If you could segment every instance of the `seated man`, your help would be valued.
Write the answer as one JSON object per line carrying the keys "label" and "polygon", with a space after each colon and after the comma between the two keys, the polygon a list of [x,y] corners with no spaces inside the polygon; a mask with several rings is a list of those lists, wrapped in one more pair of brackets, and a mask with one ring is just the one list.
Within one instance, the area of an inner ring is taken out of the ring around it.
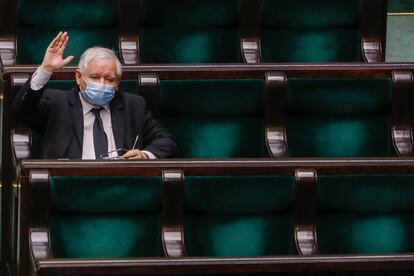
{"label": "seated man", "polygon": [[[116,92],[121,78],[121,64],[112,50],[100,47],[94,47],[85,51],[82,55],[75,73],[77,85],[70,91],[64,91],[44,88],[54,71],[69,63],[74,56],[63,57],[64,50],[69,40],[69,34],[60,32],[48,46],[42,63],[33,75],[20,90],[15,98],[12,109],[33,128],[38,129],[43,132],[43,158],[97,159],[106,157],[115,158],[119,156],[125,159],[149,159],[170,157],[175,153],[176,145],[168,131],[160,126],[152,117],[146,106],[145,100],[137,95]],[[122,154],[119,149],[128,149]]]}

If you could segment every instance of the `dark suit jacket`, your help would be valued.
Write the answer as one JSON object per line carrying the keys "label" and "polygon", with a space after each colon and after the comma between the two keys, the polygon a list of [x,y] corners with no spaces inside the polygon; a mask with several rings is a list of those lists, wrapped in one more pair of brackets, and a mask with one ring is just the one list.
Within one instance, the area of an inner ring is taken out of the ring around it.
{"label": "dark suit jacket", "polygon": [[[60,158],[81,159],[83,143],[83,115],[78,86],[69,91],[53,89],[43,89],[36,91],[30,89],[30,78],[16,96],[13,103],[12,110],[31,127],[43,132],[43,158],[49,158],[53,159]],[[136,148],[149,151],[160,158],[170,157],[175,153],[176,146],[169,132],[160,126],[147,109],[145,100],[137,95],[117,92],[110,104],[111,118],[115,143],[117,148],[131,149],[138,133],[139,139]]]}

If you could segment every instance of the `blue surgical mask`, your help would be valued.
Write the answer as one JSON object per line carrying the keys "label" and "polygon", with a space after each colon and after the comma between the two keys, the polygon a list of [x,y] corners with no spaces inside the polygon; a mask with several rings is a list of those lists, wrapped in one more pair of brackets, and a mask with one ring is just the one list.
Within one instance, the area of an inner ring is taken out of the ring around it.
{"label": "blue surgical mask", "polygon": [[82,75],[83,80],[84,79],[87,84],[86,88],[84,90],[80,89],[85,99],[90,103],[94,105],[103,106],[107,104],[113,99],[115,95],[116,87],[110,86],[106,86],[103,84],[96,83],[91,81],[87,82]]}

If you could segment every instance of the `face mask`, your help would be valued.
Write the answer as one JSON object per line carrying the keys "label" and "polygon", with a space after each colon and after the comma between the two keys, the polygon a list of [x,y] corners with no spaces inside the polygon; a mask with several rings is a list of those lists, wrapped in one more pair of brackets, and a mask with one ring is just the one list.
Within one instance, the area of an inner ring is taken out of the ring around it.
{"label": "face mask", "polygon": [[105,86],[104,84],[95,83],[91,81],[87,82],[84,78],[83,75],[82,77],[87,84],[86,88],[84,90],[80,89],[85,99],[90,103],[94,105],[96,105],[103,106],[107,104],[113,99],[115,95],[116,87],[109,86]]}

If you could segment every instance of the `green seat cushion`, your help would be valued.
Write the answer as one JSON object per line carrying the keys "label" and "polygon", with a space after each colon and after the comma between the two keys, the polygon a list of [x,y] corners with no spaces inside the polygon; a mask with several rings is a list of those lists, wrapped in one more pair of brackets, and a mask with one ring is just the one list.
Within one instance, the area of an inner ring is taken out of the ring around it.
{"label": "green seat cushion", "polygon": [[149,63],[211,63],[240,62],[239,22],[240,20],[239,12],[240,0],[235,0],[223,1],[215,0],[211,1],[207,0],[196,1],[186,0],[172,1],[160,0],[155,1],[151,0],[140,1],[139,8],[139,13],[140,27],[139,31],[140,39],[140,53],[142,62]]}
{"label": "green seat cushion", "polygon": [[390,128],[391,120],[391,80],[387,78],[347,78],[339,79],[335,78],[329,79],[311,78],[307,79],[297,78],[289,78],[286,91],[287,107],[287,116],[286,123],[289,152],[292,157],[335,157],[394,156]]}
{"label": "green seat cushion", "polygon": [[333,29],[296,29],[290,30],[278,29],[274,30],[270,29],[263,29],[261,39],[262,56],[265,62],[344,62],[361,61],[360,31],[355,29],[331,28]]}
{"label": "green seat cushion", "polygon": [[155,214],[147,213],[138,215],[109,214],[77,215],[52,215],[50,225],[50,232],[52,249],[52,253],[55,258],[103,258],[161,256],[162,249],[160,228],[160,214]]}
{"label": "green seat cushion", "polygon": [[199,0],[195,1],[191,0],[177,0],[173,1],[165,0],[141,0],[139,3],[139,19],[141,24],[145,26],[170,26],[184,28],[211,26],[237,26],[239,22],[239,14],[240,0],[228,0],[224,1],[218,0]]}
{"label": "green seat cushion", "polygon": [[160,118],[161,123],[171,132],[178,146],[176,157],[183,158],[218,158],[267,157],[268,155],[264,141],[264,125],[261,117],[221,116],[209,116],[178,116],[174,117],[172,116]]}
{"label": "green seat cushion", "polygon": [[387,78],[288,78],[286,94],[288,113],[296,115],[317,114],[329,115],[342,114],[360,114],[389,113],[391,109],[392,91],[392,84],[391,79]]}
{"label": "green seat cushion", "polygon": [[390,120],[388,116],[379,114],[380,115],[364,115],[361,119],[361,115],[342,115],[322,117],[323,116],[292,116],[287,119],[287,136],[289,152],[290,156],[295,157],[379,157],[394,156],[390,130]]}
{"label": "green seat cushion", "polygon": [[185,180],[184,192],[185,210],[185,240],[187,251],[190,256],[247,256],[293,254],[294,250],[293,241],[293,229],[291,215],[291,211],[293,207],[294,189],[294,177],[267,176],[187,176]]}
{"label": "green seat cushion", "polygon": [[[113,49],[118,49],[118,36],[116,28],[112,27],[97,27],[89,28],[68,26],[63,29],[68,32],[70,39],[65,51],[65,56],[72,55],[76,58],[70,63],[77,64],[82,53],[88,48],[95,46],[101,46]],[[63,27],[19,27],[18,34],[19,43],[18,44],[18,63],[23,64],[39,64],[42,62],[45,51],[51,41],[62,28]]]}
{"label": "green seat cushion", "polygon": [[362,6],[362,0],[338,0],[334,1],[326,0],[315,0],[311,1],[303,0],[293,0],[289,1],[281,0],[263,0],[261,18],[262,26],[267,27],[304,28],[320,28],[343,27],[355,27],[360,25]]}
{"label": "green seat cushion", "polygon": [[317,191],[318,201],[318,209],[330,212],[339,212],[378,213],[410,212],[414,210],[414,202],[412,199],[414,195],[414,175],[392,175],[381,174],[377,175],[354,175],[350,176],[318,175]]}
{"label": "green seat cushion", "polygon": [[97,0],[71,0],[73,1],[57,0],[52,1],[46,0],[18,0],[19,20],[19,26],[24,26],[63,27],[78,27],[115,26],[117,22],[118,12],[118,2],[115,0],[107,0],[103,1]]}
{"label": "green seat cushion", "polygon": [[52,177],[50,190],[51,198],[51,215],[50,232],[52,244],[52,252],[54,257],[69,258],[135,257],[142,256],[161,256],[160,216],[161,204],[161,177],[147,177],[139,176],[129,177],[121,176],[117,177],[93,176],[90,177]]}
{"label": "green seat cushion", "polygon": [[310,1],[303,0],[283,1],[278,1],[268,0],[263,2],[262,8],[261,35],[262,41],[261,46],[263,59],[267,62],[315,62],[362,61],[360,39],[361,5],[361,0],[355,0],[349,1],[345,0],[335,1],[324,0]]}
{"label": "green seat cushion", "polygon": [[160,28],[152,27],[140,27],[140,53],[142,62],[149,63],[226,63],[241,62],[239,40],[240,35],[238,29],[224,28],[200,28],[202,27],[186,29]]}
{"label": "green seat cushion", "polygon": [[371,214],[364,215],[356,214],[342,214],[335,213],[331,214],[318,215],[317,227],[319,251],[322,254],[351,254],[398,253],[411,253],[414,246],[414,239],[411,234],[414,230],[414,218],[413,214],[403,213],[375,215]]}
{"label": "green seat cushion", "polygon": [[235,80],[160,80],[159,107],[160,121],[171,131],[178,146],[177,156],[189,158],[260,157],[267,156],[264,138],[264,80],[233,79]]}
{"label": "green seat cushion", "polygon": [[320,254],[346,254],[369,253],[405,253],[412,252],[414,241],[411,234],[414,229],[414,217],[412,213],[414,209],[414,203],[412,199],[414,194],[413,175],[390,175],[381,174],[377,175],[355,175],[349,176],[319,175],[317,186],[317,229]]}
{"label": "green seat cushion", "polygon": [[75,64],[79,61],[80,56],[87,48],[95,46],[101,46],[109,48],[118,49],[118,33],[117,29],[118,15],[118,2],[114,0],[103,1],[95,0],[78,0],[70,1],[58,0],[54,1],[42,0],[31,1],[27,0],[18,0],[18,7],[19,12],[18,23],[18,50],[17,61],[21,64],[38,64],[42,62],[44,53],[49,44],[59,31],[67,31],[69,35],[70,39],[64,55],[74,55],[75,57],[71,64]]}

